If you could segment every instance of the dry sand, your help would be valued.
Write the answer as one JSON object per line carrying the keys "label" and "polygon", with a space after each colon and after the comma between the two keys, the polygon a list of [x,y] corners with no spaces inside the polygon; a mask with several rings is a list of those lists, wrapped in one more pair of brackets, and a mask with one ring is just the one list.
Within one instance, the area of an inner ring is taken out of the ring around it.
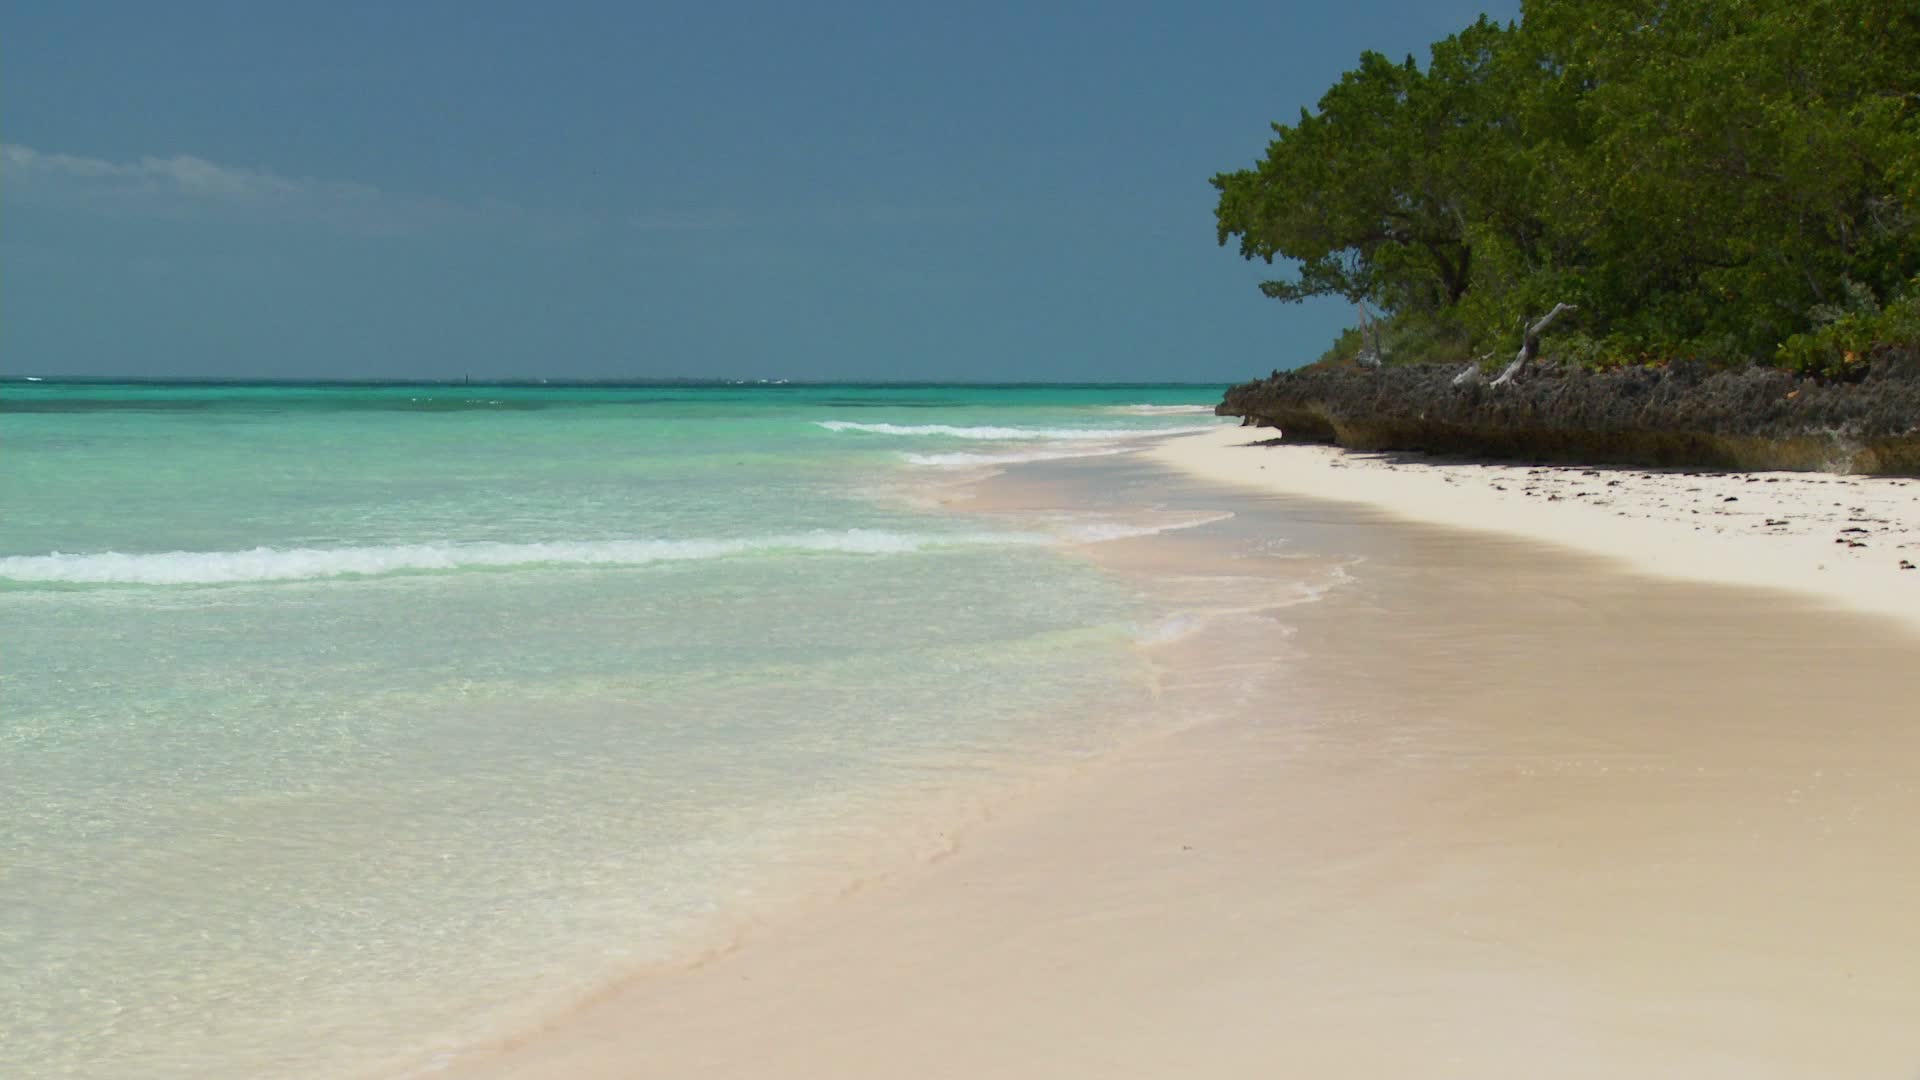
{"label": "dry sand", "polygon": [[1452,461],[1418,455],[1350,452],[1316,445],[1265,445],[1276,434],[1270,429],[1224,428],[1217,432],[1167,441],[1150,455],[1193,476],[1253,490],[1359,503],[1410,520],[1526,536],[1617,560],[1633,570],[1671,578],[1794,590],[1837,607],[1891,616],[1920,627],[1920,479],[1787,472],[1731,473],[1603,467],[1526,466]]}
{"label": "dry sand", "polygon": [[[1233,522],[1086,549],[1143,587],[1226,588],[1245,601],[1186,636],[1150,648],[1160,707],[1206,721],[1139,744],[1027,794],[958,838],[950,854],[796,915],[688,968],[643,974],[544,1028],[461,1060],[450,1073],[464,1077],[1278,1077],[1909,1078],[1920,1072],[1920,717],[1920,639],[1893,622],[1840,613],[1842,604],[1898,616],[1897,606],[1853,590],[1832,561],[1815,581],[1767,580],[1807,595],[1674,582],[1674,576],[1753,581],[1763,570],[1708,561],[1683,500],[1739,478],[1631,479],[1636,495],[1685,515],[1620,517],[1628,478],[1487,470],[1441,476],[1316,453],[1238,449],[1226,433],[1164,446],[1162,458],[1241,487],[1234,495],[1139,464],[1098,466],[1100,498],[1177,509],[1235,508]],[[1547,525],[1564,507],[1475,478],[1509,476],[1572,495],[1575,484],[1611,490],[1613,505]],[[1287,603],[1287,580],[1343,561],[1353,578],[1317,603]],[[1868,494],[1915,492],[1811,478],[1805,488],[1894,521]],[[1771,574],[1813,557],[1820,531],[1802,505],[1802,542],[1785,538]],[[1321,480],[1368,507],[1298,498],[1309,457]],[[1420,516],[1505,530],[1475,533],[1406,523]],[[1533,540],[1565,535],[1609,562]],[[1661,571],[1667,581],[1620,573],[1623,564]],[[1050,499],[1044,486],[1003,498]]]}

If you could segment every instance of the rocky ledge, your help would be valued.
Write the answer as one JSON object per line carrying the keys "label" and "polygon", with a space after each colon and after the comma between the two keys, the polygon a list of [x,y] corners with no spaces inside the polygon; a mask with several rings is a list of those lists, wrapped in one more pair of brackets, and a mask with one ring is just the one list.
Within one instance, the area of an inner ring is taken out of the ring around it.
{"label": "rocky ledge", "polygon": [[1599,463],[1754,470],[1777,469],[1920,475],[1920,364],[1906,357],[1878,363],[1858,382],[1821,382],[1776,369],[1715,370],[1687,365],[1595,371],[1539,364],[1503,386],[1456,378],[1456,369],[1437,365],[1408,365],[1383,368],[1308,368],[1233,386],[1215,411],[1252,425],[1277,428],[1284,441],[1331,443],[1348,449],[1420,451],[1525,461]]}

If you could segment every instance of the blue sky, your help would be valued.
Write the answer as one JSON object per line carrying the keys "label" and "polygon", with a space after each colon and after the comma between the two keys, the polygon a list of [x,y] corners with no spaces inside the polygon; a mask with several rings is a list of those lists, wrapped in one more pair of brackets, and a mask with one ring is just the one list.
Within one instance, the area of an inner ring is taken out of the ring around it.
{"label": "blue sky", "polygon": [[1367,49],[1414,54],[1482,12],[1511,18],[1518,4],[1364,0],[1341,4],[688,4],[469,2],[73,3],[0,6],[0,373],[305,377],[689,377],[1040,380],[1237,380],[1314,358],[1351,314],[1339,304],[1281,306],[1255,289],[1268,270],[1215,245],[1209,176],[1256,160],[1274,119],[1292,119]]}

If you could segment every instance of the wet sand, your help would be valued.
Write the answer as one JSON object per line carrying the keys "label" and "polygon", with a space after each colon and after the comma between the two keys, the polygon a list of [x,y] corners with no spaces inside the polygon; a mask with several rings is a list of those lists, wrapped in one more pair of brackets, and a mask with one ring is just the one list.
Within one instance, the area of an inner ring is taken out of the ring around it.
{"label": "wet sand", "polygon": [[[1419,525],[1378,508],[1216,485],[1135,460],[1026,469],[988,485],[968,513],[1050,504],[1234,510],[1232,521],[1083,549],[1143,589],[1193,589],[1214,616],[1149,648],[1156,708],[1192,720],[1033,789],[957,837],[947,854],[776,922],[690,967],[643,974],[539,1030],[463,1058],[447,1075],[466,1077],[1910,1077],[1920,1070],[1920,830],[1920,636],[1889,618],[1847,613],[1815,594],[1735,588],[1624,573],[1622,563],[1517,535]],[[1297,586],[1334,568],[1345,582],[1311,603]]]}

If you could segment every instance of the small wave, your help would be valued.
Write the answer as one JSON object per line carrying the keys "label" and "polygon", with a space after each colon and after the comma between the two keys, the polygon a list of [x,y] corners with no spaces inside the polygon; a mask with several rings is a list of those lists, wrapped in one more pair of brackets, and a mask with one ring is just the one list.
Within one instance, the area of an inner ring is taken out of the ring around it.
{"label": "small wave", "polygon": [[1075,524],[1034,532],[905,533],[857,529],[729,539],[575,541],[530,543],[454,542],[319,549],[259,547],[241,551],[68,554],[0,557],[0,582],[67,585],[199,585],[293,581],[476,569],[508,569],[541,566],[631,566],[766,554],[892,555],[981,546],[1040,546],[1099,543],[1196,526],[1231,514],[1163,525],[1136,525],[1100,522]]}
{"label": "small wave", "polygon": [[815,421],[816,425],[830,431],[899,436],[932,436],[976,440],[1045,440],[1060,441],[1083,440],[1109,440],[1212,431],[1215,425],[1156,428],[1032,428],[997,426],[901,425],[886,423],[836,421]]}
{"label": "small wave", "polygon": [[1165,617],[1150,625],[1136,626],[1133,638],[1135,644],[1146,646],[1166,644],[1187,638],[1204,628],[1208,621],[1205,617],[1194,614],[1178,614]]}
{"label": "small wave", "polygon": [[944,468],[971,468],[1000,466],[1062,459],[1113,455],[1125,452],[1122,448],[1055,447],[1023,452],[990,453],[958,452],[939,454],[906,453],[901,456],[910,464],[923,467]]}
{"label": "small wave", "polygon": [[1113,405],[1106,407],[1107,411],[1133,415],[1214,415],[1216,406],[1195,404],[1142,404]]}
{"label": "small wave", "polygon": [[533,543],[437,543],[320,549],[260,547],[244,551],[64,554],[0,557],[0,580],[29,583],[171,585],[273,582],[484,568],[499,569],[548,565],[634,566],[755,554],[812,553],[887,555],[982,545],[1041,545],[1059,542],[1059,538],[1042,533],[911,534],[857,529],[731,539],[577,541]]}
{"label": "small wave", "polygon": [[1233,518],[1231,510],[1187,519],[1156,523],[1093,522],[1067,525],[1059,529],[1060,534],[1068,543],[1085,544],[1130,539],[1194,528]]}

